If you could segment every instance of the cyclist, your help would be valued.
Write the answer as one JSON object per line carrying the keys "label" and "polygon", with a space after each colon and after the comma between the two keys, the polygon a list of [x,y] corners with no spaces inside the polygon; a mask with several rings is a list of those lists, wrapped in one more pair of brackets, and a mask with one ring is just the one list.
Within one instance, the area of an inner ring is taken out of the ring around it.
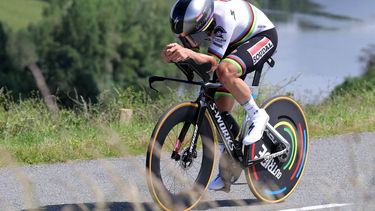
{"label": "cyclist", "polygon": [[[274,25],[263,12],[247,1],[243,0],[178,0],[171,9],[170,20],[172,30],[182,42],[184,46],[174,43],[166,45],[162,53],[162,56],[165,62],[178,62],[191,58],[197,63],[211,63],[212,67],[210,71],[215,71],[218,79],[223,85],[224,89],[218,90],[215,96],[216,103],[220,112],[231,112],[235,102],[235,100],[244,107],[247,112],[247,117],[252,120],[249,132],[243,141],[244,146],[247,147],[252,144],[261,139],[264,130],[269,119],[268,115],[264,109],[260,109],[253,98],[249,87],[244,80],[246,75],[262,65],[271,57],[275,50],[278,42],[277,33]],[[198,46],[197,41],[193,37],[198,34],[204,33],[208,36],[210,43],[208,50],[208,54],[203,54],[195,51]],[[209,189],[214,190],[227,190],[229,183],[222,178],[220,174],[210,182]],[[222,144],[219,150],[224,151]]]}

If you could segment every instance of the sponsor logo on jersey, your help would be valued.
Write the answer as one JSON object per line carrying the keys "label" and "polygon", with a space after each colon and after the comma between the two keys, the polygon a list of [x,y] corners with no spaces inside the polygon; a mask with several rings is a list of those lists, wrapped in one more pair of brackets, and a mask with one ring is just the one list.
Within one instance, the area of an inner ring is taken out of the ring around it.
{"label": "sponsor logo on jersey", "polygon": [[[221,45],[222,48],[221,42],[222,43],[225,43],[226,41],[225,37],[224,39],[224,34],[226,34],[227,33],[225,29],[221,26],[217,26],[214,30],[214,36],[213,40],[215,45],[219,47],[221,47],[218,45]],[[216,45],[215,43],[216,41]]]}
{"label": "sponsor logo on jersey", "polygon": [[218,47],[221,48],[223,48],[223,45],[218,43],[215,41],[213,41],[213,44]]}
{"label": "sponsor logo on jersey", "polygon": [[263,39],[259,41],[259,42],[249,49],[248,50],[248,51],[252,57],[254,65],[258,63],[260,59],[262,59],[264,55],[270,51],[274,46],[272,42],[272,41],[267,38],[263,38]]}

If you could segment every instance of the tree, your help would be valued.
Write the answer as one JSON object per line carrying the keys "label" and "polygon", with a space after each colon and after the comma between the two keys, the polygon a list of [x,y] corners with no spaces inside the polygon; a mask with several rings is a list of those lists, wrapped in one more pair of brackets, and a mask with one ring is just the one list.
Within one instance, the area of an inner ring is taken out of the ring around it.
{"label": "tree", "polygon": [[[95,0],[71,0],[67,1],[49,0],[50,5],[44,12],[44,17],[42,21],[12,35],[12,42],[7,42],[11,50],[11,59],[21,71],[24,65],[36,64],[40,65],[42,73],[53,94],[57,95],[61,103],[72,106],[70,96],[75,93],[94,102],[100,92],[111,90],[115,87],[125,88],[131,86],[140,88],[146,84],[147,77],[152,74],[171,74],[171,68],[161,62],[160,52],[166,43],[173,41],[174,37],[169,28],[168,16],[172,0],[167,1],[159,0],[151,1],[113,0],[109,1]],[[172,75],[178,74],[174,71]]]}
{"label": "tree", "polygon": [[36,89],[35,84],[32,77],[30,73],[25,72],[22,66],[17,64],[25,60],[21,57],[25,54],[19,54],[20,50],[18,45],[24,40],[20,39],[20,40],[17,39],[23,36],[15,37],[17,35],[11,31],[5,24],[0,22],[0,88],[4,87],[11,92],[14,97],[18,97],[20,93],[27,93],[31,90]]}

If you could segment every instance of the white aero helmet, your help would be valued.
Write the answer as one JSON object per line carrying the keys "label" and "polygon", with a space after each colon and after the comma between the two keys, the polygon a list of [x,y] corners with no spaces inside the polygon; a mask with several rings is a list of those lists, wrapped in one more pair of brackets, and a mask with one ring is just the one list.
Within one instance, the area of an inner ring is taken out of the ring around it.
{"label": "white aero helmet", "polygon": [[213,21],[214,4],[214,0],[178,0],[173,6],[171,10],[170,17],[171,29],[175,34],[179,34],[183,33],[187,35],[193,34],[197,32],[204,31],[208,28]]}

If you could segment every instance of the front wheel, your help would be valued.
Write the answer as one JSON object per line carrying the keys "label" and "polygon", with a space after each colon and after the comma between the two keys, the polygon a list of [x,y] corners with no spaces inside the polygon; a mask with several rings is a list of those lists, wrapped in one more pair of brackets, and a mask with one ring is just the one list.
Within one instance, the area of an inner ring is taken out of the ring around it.
{"label": "front wheel", "polygon": [[[267,111],[270,117],[269,123],[288,141],[291,146],[289,156],[285,159],[279,159],[277,158],[263,161],[263,162],[249,167],[245,169],[246,176],[250,189],[257,198],[263,201],[271,203],[277,203],[283,201],[293,192],[300,181],[306,164],[308,155],[309,139],[308,127],[304,113],[300,105],[289,97],[283,96],[270,99],[261,106]],[[265,133],[262,139],[250,146],[249,159],[260,157],[268,153],[273,153],[280,150],[279,146],[275,146]]]}
{"label": "front wheel", "polygon": [[181,210],[190,209],[197,204],[206,190],[214,169],[216,146],[216,142],[214,139],[214,129],[207,113],[206,113],[200,126],[196,148],[194,148],[193,153],[189,153],[190,143],[194,134],[194,124],[198,111],[198,104],[189,102],[185,102],[176,105],[169,109],[159,120],[154,130],[148,147],[146,163],[147,177],[149,190],[155,202],[164,210]]}

